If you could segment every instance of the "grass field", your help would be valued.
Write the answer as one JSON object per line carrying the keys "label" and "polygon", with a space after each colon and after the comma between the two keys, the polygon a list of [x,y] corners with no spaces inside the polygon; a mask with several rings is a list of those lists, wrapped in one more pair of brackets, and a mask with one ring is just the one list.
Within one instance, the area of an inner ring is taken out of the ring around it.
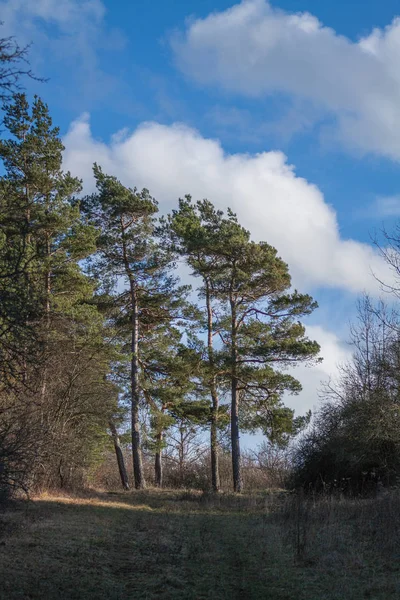
{"label": "grass field", "polygon": [[87,600],[203,599],[346,600],[366,598],[382,600],[400,599],[400,563],[399,498],[390,497],[372,501],[307,503],[285,498],[284,494],[245,496],[224,495],[217,497],[193,493],[148,491],[119,494],[93,493],[75,497],[42,496],[28,502],[21,502],[0,516],[0,600],[28,599]]}

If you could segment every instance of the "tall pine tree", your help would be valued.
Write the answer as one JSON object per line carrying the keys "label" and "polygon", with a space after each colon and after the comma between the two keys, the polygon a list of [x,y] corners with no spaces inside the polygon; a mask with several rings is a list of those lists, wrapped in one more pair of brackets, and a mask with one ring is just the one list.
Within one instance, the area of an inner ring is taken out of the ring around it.
{"label": "tall pine tree", "polygon": [[[241,408],[250,407],[254,417],[267,430],[268,417],[275,410],[275,423],[292,430],[292,417],[282,406],[283,392],[299,393],[301,384],[284,370],[291,364],[303,361],[312,361],[319,351],[319,345],[307,338],[304,327],[298,319],[311,313],[317,306],[310,296],[300,294],[296,291],[290,293],[291,281],[287,265],[278,257],[275,249],[265,242],[256,243],[251,241],[249,232],[240,226],[235,215],[229,209],[226,216],[206,200],[193,204],[189,197],[180,202],[179,210],[174,212],[169,220],[172,237],[196,275],[202,278],[201,292],[205,299],[207,315],[208,364],[210,376],[209,385],[215,414],[218,409],[215,384],[216,378],[229,383],[231,395],[231,441],[234,491],[241,491],[243,486],[241,473],[239,436]],[[221,343],[216,364],[212,338],[217,332]],[[213,459],[213,486],[217,487],[217,473]],[[211,429],[211,447],[215,445],[215,431]]]}
{"label": "tall pine tree", "polygon": [[[82,271],[79,263],[95,249],[95,229],[82,219],[77,197],[82,185],[79,180],[62,171],[62,145],[58,128],[53,127],[47,106],[36,96],[31,107],[25,95],[19,94],[5,108],[4,124],[8,134],[0,143],[0,155],[5,173],[0,180],[0,224],[1,230],[0,259],[0,292],[2,299],[0,314],[0,350],[4,365],[2,383],[4,390],[12,382],[13,395],[8,394],[8,420],[29,418],[32,430],[38,425],[35,435],[35,459],[48,467],[50,473],[56,455],[65,460],[68,446],[77,448],[76,442],[83,429],[87,432],[93,431],[94,420],[106,427],[106,416],[109,410],[107,394],[100,403],[100,388],[104,389],[102,376],[97,382],[97,375],[107,373],[109,357],[102,343],[102,319],[91,302],[94,284]],[[90,406],[95,397],[90,394],[96,389],[99,400],[96,406]],[[23,416],[19,409],[24,397]],[[86,447],[90,446],[90,436],[88,432]],[[84,364],[86,376],[84,381],[82,369]]]}
{"label": "tall pine tree", "polygon": [[179,316],[187,289],[176,287],[176,279],[171,273],[172,254],[161,249],[154,236],[154,216],[159,208],[147,190],[139,191],[125,187],[114,177],[105,175],[96,164],[94,170],[98,192],[85,199],[84,204],[88,216],[99,232],[97,252],[93,261],[93,271],[103,280],[103,289],[113,296],[115,307],[114,321],[122,336],[129,331],[130,373],[129,391],[131,404],[132,447],[135,485],[137,489],[146,487],[142,462],[141,431],[139,418],[141,402],[146,403],[144,374],[146,367],[146,354],[158,335],[168,336],[168,330]]}

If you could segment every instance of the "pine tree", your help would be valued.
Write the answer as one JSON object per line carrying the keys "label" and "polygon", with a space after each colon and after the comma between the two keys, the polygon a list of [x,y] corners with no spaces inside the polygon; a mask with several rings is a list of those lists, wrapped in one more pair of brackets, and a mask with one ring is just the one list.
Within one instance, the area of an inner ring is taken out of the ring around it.
{"label": "pine tree", "polygon": [[[63,146],[59,134],[59,129],[54,127],[47,107],[40,98],[35,97],[31,110],[25,94],[17,94],[12,103],[5,106],[4,124],[11,137],[0,142],[0,155],[6,171],[0,182],[2,206],[2,227],[7,255],[2,262],[14,280],[20,280],[16,294],[21,293],[27,306],[34,308],[34,314],[27,314],[25,325],[30,326],[29,321],[36,321],[35,330],[39,334],[38,322],[43,323],[39,338],[49,352],[48,346],[51,321],[65,319],[69,311],[82,294],[86,295],[90,290],[91,285],[80,269],[79,262],[94,250],[95,230],[81,221],[79,206],[75,196],[81,191],[81,182],[61,170]],[[44,390],[47,382],[43,381]]]}
{"label": "pine tree", "polygon": [[186,288],[176,288],[176,278],[170,274],[172,255],[160,249],[154,236],[154,216],[158,210],[156,202],[145,189],[141,192],[124,187],[115,177],[105,175],[96,164],[94,170],[98,193],[86,198],[84,203],[86,212],[99,232],[97,253],[93,262],[93,269],[102,280],[104,289],[113,295],[115,307],[114,324],[122,333],[129,331],[130,375],[130,388],[133,460],[135,485],[136,489],[145,488],[142,460],[141,437],[139,415],[141,403],[147,401],[144,392],[144,371],[146,367],[146,352],[157,335],[168,336],[169,330],[179,316]]}
{"label": "pine tree", "polygon": [[213,250],[215,243],[215,237],[218,233],[212,220],[207,223],[207,218],[212,208],[212,204],[207,202],[192,204],[190,195],[179,201],[179,209],[173,211],[171,216],[164,223],[164,233],[170,236],[174,249],[185,258],[192,271],[193,275],[201,279],[200,295],[204,302],[204,312],[198,317],[200,329],[206,332],[205,359],[202,366],[202,378],[205,386],[209,392],[211,401],[210,432],[211,476],[213,491],[219,491],[220,485],[218,454],[218,437],[219,415],[220,411],[218,389],[218,367],[214,339],[216,333],[214,323],[215,311],[213,305],[213,290],[214,282],[218,274],[218,261],[213,254]]}
{"label": "pine tree", "polygon": [[48,474],[57,467],[55,462],[57,455],[64,464],[67,456],[76,465],[86,460],[98,428],[99,435],[106,430],[108,416],[114,401],[105,391],[104,377],[109,369],[111,358],[103,343],[103,319],[92,302],[94,283],[82,271],[79,263],[95,249],[95,229],[82,219],[76,195],[81,191],[81,181],[62,171],[62,146],[58,128],[53,127],[47,106],[36,96],[31,108],[25,95],[19,94],[5,108],[4,124],[9,135],[0,142],[0,154],[5,172],[0,181],[0,224],[1,228],[0,261],[0,292],[2,300],[0,312],[0,351],[4,362],[2,385],[9,395],[3,397],[11,408],[6,425],[28,419],[35,434],[35,453],[32,459],[47,465]]}
{"label": "pine tree", "polygon": [[182,342],[183,333],[182,328],[169,328],[166,332],[164,326],[156,335],[152,335],[145,345],[142,361],[143,371],[143,391],[151,413],[151,430],[147,446],[155,452],[155,482],[158,487],[162,487],[162,452],[165,446],[165,436],[170,429],[175,426],[178,417],[195,426],[201,419],[204,424],[208,422],[210,417],[208,403],[204,402],[203,391],[199,386],[196,375],[199,370],[201,362],[196,351]]}
{"label": "pine tree", "polygon": [[[310,296],[300,294],[296,291],[288,293],[291,283],[287,265],[278,257],[275,249],[265,242],[256,243],[251,241],[249,232],[240,226],[235,215],[228,209],[227,216],[215,209],[208,200],[200,201],[193,205],[188,196],[169,220],[174,240],[192,268],[194,275],[201,276],[203,284],[201,290],[206,300],[207,315],[208,361],[211,372],[210,387],[214,411],[218,408],[212,389],[212,384],[218,376],[229,382],[231,394],[231,441],[234,491],[242,491],[239,433],[240,408],[249,405],[259,417],[261,411],[268,415],[279,408],[282,414],[281,398],[285,390],[297,394],[301,389],[300,383],[283,370],[289,365],[301,361],[311,361],[319,352],[318,344],[309,340],[305,334],[305,328],[297,319],[311,313],[317,306]],[[212,336],[217,332],[222,344],[222,350],[218,354],[218,367],[215,372],[215,354],[212,345]],[[286,427],[290,427],[287,418],[291,416],[286,411]],[[211,315],[217,315],[216,322],[212,322]],[[215,488],[216,474],[214,469],[213,482]]]}

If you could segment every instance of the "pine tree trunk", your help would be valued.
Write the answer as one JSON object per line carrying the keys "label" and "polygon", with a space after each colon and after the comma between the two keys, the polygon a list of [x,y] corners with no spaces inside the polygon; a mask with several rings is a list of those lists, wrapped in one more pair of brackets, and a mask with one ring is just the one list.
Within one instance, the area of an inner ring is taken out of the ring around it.
{"label": "pine tree trunk", "polygon": [[[218,492],[220,488],[219,463],[218,448],[218,439],[217,432],[219,401],[214,377],[211,382],[210,389],[212,402],[211,417],[210,443],[211,457],[211,472],[212,488],[214,492]],[[207,342],[208,350],[208,360],[212,372],[214,365],[213,340],[213,315],[212,311],[210,290],[208,281],[207,280],[206,285],[207,326],[208,338]]]}
{"label": "pine tree trunk", "polygon": [[232,456],[233,479],[234,491],[237,492],[242,492],[241,459],[239,433],[239,397],[237,387],[237,381],[234,377],[232,380],[232,391],[231,414],[231,434]]}
{"label": "pine tree trunk", "polygon": [[162,442],[163,436],[162,432],[159,432],[156,437],[157,448],[155,456],[155,486],[161,488],[163,483],[162,460]]}
{"label": "pine tree trunk", "polygon": [[128,477],[125,465],[122,449],[121,449],[119,437],[114,423],[110,421],[109,425],[114,444],[119,472],[122,486],[125,490],[129,490],[129,484]]}
{"label": "pine tree trunk", "polygon": [[[28,298],[30,295],[30,275],[29,270],[26,269],[26,263],[27,257],[29,260],[29,252],[31,241],[30,227],[31,215],[30,206],[29,191],[29,187],[25,186],[26,206],[25,218],[26,226],[25,224],[26,230],[23,235],[23,243],[24,253],[26,253],[26,248],[28,248],[28,254],[24,256],[24,275],[26,288],[28,293]],[[27,382],[27,355],[28,351],[26,345],[23,352],[22,369],[22,379],[24,386]],[[25,157],[24,161],[25,169],[26,174],[26,166],[27,162]],[[28,327],[28,321],[25,321],[25,326]],[[25,142],[25,136],[24,139]]]}
{"label": "pine tree trunk", "polygon": [[184,473],[185,451],[185,447],[184,430],[182,426],[179,429],[180,434],[179,455],[179,467],[180,485],[183,486],[184,480]]}
{"label": "pine tree trunk", "polygon": [[214,492],[218,492],[220,489],[219,461],[218,450],[217,423],[216,419],[216,415],[218,408],[218,406],[216,411],[213,405],[213,410],[211,419],[211,430],[210,434],[211,442],[211,464],[212,484],[212,488]]}
{"label": "pine tree trunk", "polygon": [[[51,272],[49,267],[47,266],[44,279],[45,279],[45,304],[44,308],[45,314],[45,324],[44,345],[46,360],[49,349],[50,319],[50,309],[51,287]],[[44,400],[46,394],[47,388],[48,372],[47,365],[45,364],[42,377],[41,396],[42,400]],[[50,254],[50,241],[49,236],[50,235],[46,234],[46,257],[49,258]]]}
{"label": "pine tree trunk", "polygon": [[231,317],[232,321],[231,338],[231,367],[232,371],[231,392],[231,435],[232,457],[233,482],[234,492],[242,492],[241,458],[239,434],[239,396],[237,374],[237,328],[236,307],[231,299]]}
{"label": "pine tree trunk", "polygon": [[133,465],[135,489],[144,489],[146,486],[143,469],[140,434],[139,409],[140,398],[139,377],[138,343],[139,331],[139,327],[138,306],[136,292],[133,281],[131,281],[132,322],[132,340],[131,349],[132,353],[131,366],[131,417],[132,439],[132,445]]}

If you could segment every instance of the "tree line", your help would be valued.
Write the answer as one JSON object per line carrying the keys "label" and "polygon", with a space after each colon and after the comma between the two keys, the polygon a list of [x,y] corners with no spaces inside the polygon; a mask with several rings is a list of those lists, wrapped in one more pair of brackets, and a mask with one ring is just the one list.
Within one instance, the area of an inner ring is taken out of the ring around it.
{"label": "tree line", "polygon": [[[154,483],[162,487],[167,437],[176,441],[177,460],[182,470],[185,448],[199,431],[209,433],[210,482],[216,492],[220,487],[219,462],[222,450],[231,453],[233,490],[242,491],[240,432],[262,431],[269,442],[258,458],[261,465],[273,458],[296,437],[290,456],[291,484],[308,490],[358,493],[382,485],[396,485],[400,469],[398,349],[400,324],[395,302],[374,304],[367,296],[360,301],[358,320],[350,332],[355,354],[341,369],[337,380],[327,383],[321,393],[323,401],[310,426],[310,413],[298,418],[283,402],[285,393],[299,394],[302,384],[287,372],[287,367],[302,361],[313,365],[318,360],[319,344],[308,339],[301,320],[318,306],[311,297],[292,290],[288,267],[268,243],[255,243],[228,208],[225,214],[207,200],[179,199],[172,213],[160,216],[157,203],[148,190],[130,189],[96,165],[92,168],[97,189],[90,195],[83,195],[83,182],[62,170],[62,142],[45,103],[37,96],[31,104],[21,88],[20,77],[36,78],[28,65],[28,48],[21,48],[12,37],[0,39],[0,99],[5,103],[0,155],[3,167],[0,182],[0,495],[11,489],[80,484],[113,441],[122,486],[129,487],[123,449],[131,448],[135,488],[145,488],[142,450],[154,457]],[[399,281],[400,236],[398,228],[391,234],[385,233],[385,245],[379,249]],[[190,271],[193,285],[183,284],[177,275],[180,264]],[[384,287],[398,299],[397,284]],[[205,456],[194,451],[192,460],[200,464]]]}
{"label": "tree line", "polygon": [[[63,147],[58,128],[53,126],[47,105],[37,96],[30,104],[25,94],[17,91],[4,105],[4,131],[0,146],[3,174],[0,178],[0,478],[9,486],[37,486],[66,481],[95,462],[101,447],[111,435],[115,444],[123,486],[127,487],[127,475],[118,441],[118,426],[128,430],[127,411],[128,407],[135,488],[146,487],[142,458],[143,434],[154,455],[155,481],[161,487],[165,433],[180,419],[209,430],[212,489],[219,490],[219,439],[229,424],[233,487],[236,492],[243,489],[240,452],[240,431],[262,430],[273,443],[284,444],[306,425],[308,417],[297,417],[283,402],[284,393],[298,394],[302,385],[286,370],[292,364],[318,361],[319,345],[308,338],[301,320],[317,307],[311,297],[292,289],[288,266],[267,242],[256,242],[229,209],[224,213],[207,200],[193,201],[190,196],[180,199],[171,214],[159,216],[158,204],[147,189],[129,188],[95,163],[93,172],[96,188],[91,195],[82,194],[83,182],[62,170]],[[182,284],[176,272],[179,264],[189,267],[195,285]]]}

